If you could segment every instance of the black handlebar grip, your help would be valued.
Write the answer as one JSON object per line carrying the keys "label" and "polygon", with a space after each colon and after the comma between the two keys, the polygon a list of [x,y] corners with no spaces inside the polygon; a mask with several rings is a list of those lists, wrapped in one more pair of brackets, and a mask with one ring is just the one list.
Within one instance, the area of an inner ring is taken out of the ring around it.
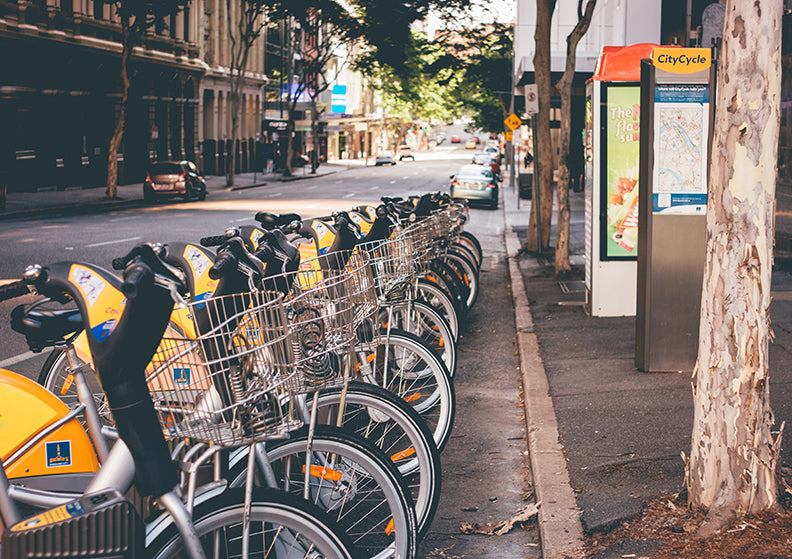
{"label": "black handlebar grip", "polygon": [[137,297],[142,287],[153,282],[154,275],[150,268],[146,265],[138,262],[127,268],[124,274],[124,281],[121,288],[124,295],[129,299],[133,299]]}
{"label": "black handlebar grip", "polygon": [[200,242],[201,246],[208,247],[218,246],[223,244],[229,238],[225,235],[217,235],[215,236],[210,236],[201,238],[199,242]]}
{"label": "black handlebar grip", "polygon": [[122,270],[126,267],[127,261],[126,257],[117,257],[119,258],[114,258],[112,261],[112,268],[115,270]]}
{"label": "black handlebar grip", "polygon": [[4,301],[25,295],[30,293],[28,286],[24,281],[18,280],[0,287],[0,301]]}
{"label": "black handlebar grip", "polygon": [[211,279],[216,280],[220,279],[229,271],[236,268],[238,264],[238,261],[237,257],[229,252],[221,252],[216,258],[213,266],[209,269],[208,274]]}

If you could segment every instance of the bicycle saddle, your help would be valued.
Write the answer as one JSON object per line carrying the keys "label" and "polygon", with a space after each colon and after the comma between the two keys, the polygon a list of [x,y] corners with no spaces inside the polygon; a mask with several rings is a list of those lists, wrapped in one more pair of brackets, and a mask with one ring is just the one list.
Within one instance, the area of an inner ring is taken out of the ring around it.
{"label": "bicycle saddle", "polygon": [[260,223],[266,229],[280,228],[293,222],[294,221],[300,221],[303,219],[298,214],[294,213],[279,214],[265,211],[256,212],[254,219]]}
{"label": "bicycle saddle", "polygon": [[14,331],[24,335],[31,351],[37,353],[82,331],[85,327],[79,309],[38,309],[34,308],[42,302],[38,301],[31,304],[17,306],[11,313],[11,326]]}

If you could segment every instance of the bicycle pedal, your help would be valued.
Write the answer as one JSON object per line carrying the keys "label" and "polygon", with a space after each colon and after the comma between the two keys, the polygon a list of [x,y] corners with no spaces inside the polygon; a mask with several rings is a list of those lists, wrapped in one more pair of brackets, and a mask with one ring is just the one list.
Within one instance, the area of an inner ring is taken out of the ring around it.
{"label": "bicycle pedal", "polygon": [[91,559],[131,559],[144,556],[144,527],[130,500],[114,489],[81,496],[80,498],[17,523],[4,531],[0,548],[0,559],[31,559],[35,557],[84,558]]}

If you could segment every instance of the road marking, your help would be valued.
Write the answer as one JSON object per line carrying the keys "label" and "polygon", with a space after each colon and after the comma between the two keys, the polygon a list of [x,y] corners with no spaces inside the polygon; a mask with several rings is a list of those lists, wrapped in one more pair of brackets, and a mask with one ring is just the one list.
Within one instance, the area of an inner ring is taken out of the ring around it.
{"label": "road marking", "polygon": [[375,185],[375,186],[370,187],[370,190],[377,190],[381,187]]}
{"label": "road marking", "polygon": [[23,361],[27,360],[38,355],[30,351],[1,361],[0,362],[0,368],[5,368],[16,364]]}
{"label": "road marking", "polygon": [[248,217],[245,217],[247,218],[236,219],[238,220],[232,220],[231,223],[238,223],[248,221],[252,218]]}
{"label": "road marking", "polygon": [[317,188],[317,186],[316,185],[312,185],[307,187],[306,186],[305,190],[313,190]]}
{"label": "road marking", "polygon": [[319,203],[314,203],[304,206],[304,208],[308,209],[316,207],[320,205]]}
{"label": "road marking", "polygon": [[283,194],[280,192],[269,194],[264,196],[267,198],[272,198],[281,196]]}
{"label": "road marking", "polygon": [[357,195],[357,193],[351,192],[342,197],[346,199],[351,198]]}
{"label": "road marking", "polygon": [[92,248],[106,245],[124,243],[139,240],[143,237],[137,236],[131,238],[121,239],[97,243],[86,245],[86,248]]}
{"label": "road marking", "polygon": [[393,180],[388,184],[395,184],[395,182],[397,181]]}

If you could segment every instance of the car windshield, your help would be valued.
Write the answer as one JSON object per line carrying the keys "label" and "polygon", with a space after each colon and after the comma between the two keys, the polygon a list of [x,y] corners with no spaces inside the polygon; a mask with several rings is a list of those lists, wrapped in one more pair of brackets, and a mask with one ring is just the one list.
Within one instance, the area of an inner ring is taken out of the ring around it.
{"label": "car windshield", "polygon": [[458,171],[456,178],[459,179],[464,179],[487,180],[493,178],[493,174],[490,168],[476,165],[472,166],[464,167]]}
{"label": "car windshield", "polygon": [[179,174],[183,173],[182,172],[181,166],[175,163],[157,163],[152,165],[150,173],[157,175]]}

